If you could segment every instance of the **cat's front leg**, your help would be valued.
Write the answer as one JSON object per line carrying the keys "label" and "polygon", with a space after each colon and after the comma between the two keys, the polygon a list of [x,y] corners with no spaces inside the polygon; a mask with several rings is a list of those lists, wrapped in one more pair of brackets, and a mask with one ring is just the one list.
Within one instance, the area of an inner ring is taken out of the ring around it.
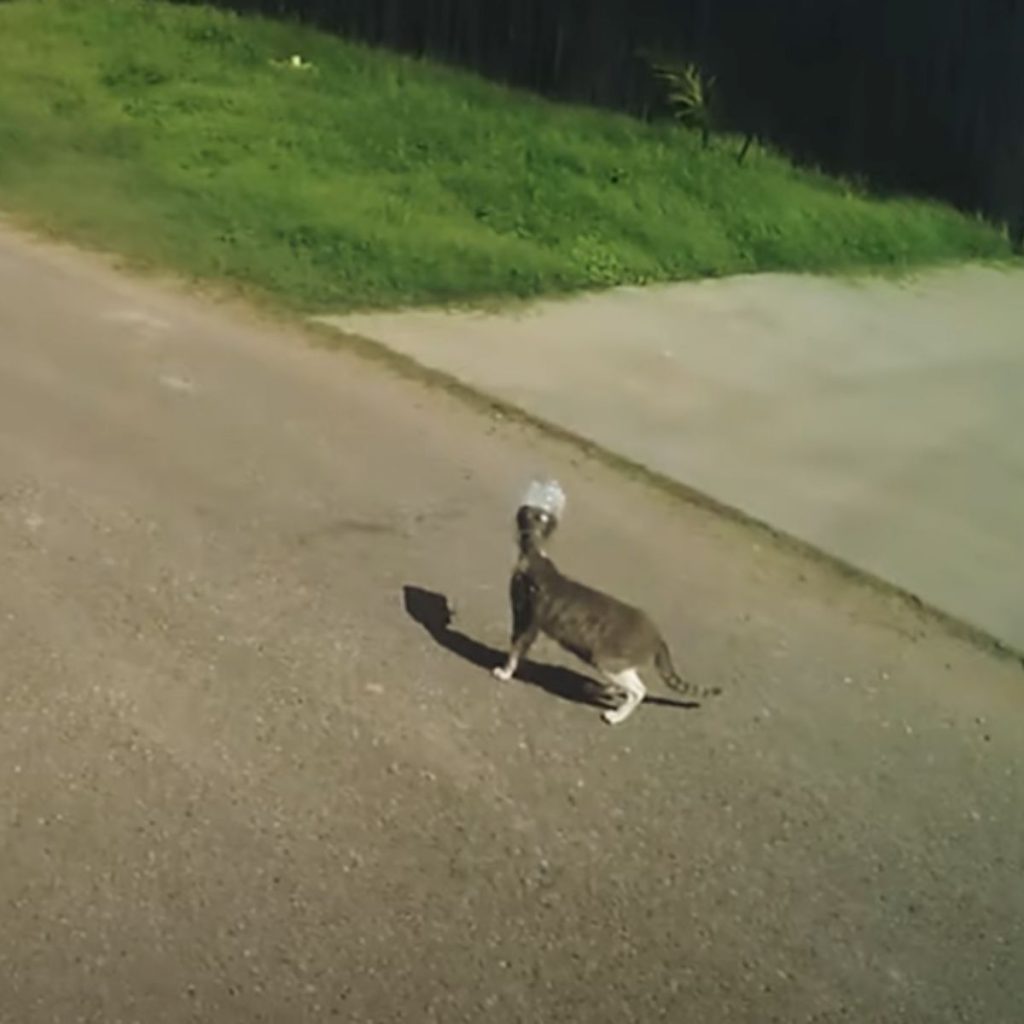
{"label": "cat's front leg", "polygon": [[492,674],[501,681],[508,681],[513,677],[521,658],[525,656],[538,634],[538,628],[530,627],[514,638],[506,663],[493,669]]}
{"label": "cat's front leg", "polygon": [[505,665],[495,667],[491,673],[498,679],[502,681],[509,681],[513,676],[518,664],[518,659],[511,653]]}

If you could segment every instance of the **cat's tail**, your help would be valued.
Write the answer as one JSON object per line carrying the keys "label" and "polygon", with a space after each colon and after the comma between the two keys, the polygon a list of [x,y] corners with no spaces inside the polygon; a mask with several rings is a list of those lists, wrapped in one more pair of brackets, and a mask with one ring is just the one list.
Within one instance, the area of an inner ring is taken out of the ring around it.
{"label": "cat's tail", "polygon": [[698,700],[719,695],[722,691],[720,686],[701,688],[692,683],[681,678],[674,666],[668,646],[663,641],[656,652],[654,662],[656,670],[667,685],[674,690]]}

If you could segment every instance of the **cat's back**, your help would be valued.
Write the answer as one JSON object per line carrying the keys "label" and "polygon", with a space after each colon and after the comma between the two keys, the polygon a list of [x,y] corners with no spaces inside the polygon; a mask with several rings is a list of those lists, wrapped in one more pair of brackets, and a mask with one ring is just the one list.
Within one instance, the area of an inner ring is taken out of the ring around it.
{"label": "cat's back", "polygon": [[660,632],[644,611],[605,592],[558,573],[545,581],[538,594],[542,628],[553,639],[572,653],[603,670],[612,672],[641,666],[651,660],[661,643]]}

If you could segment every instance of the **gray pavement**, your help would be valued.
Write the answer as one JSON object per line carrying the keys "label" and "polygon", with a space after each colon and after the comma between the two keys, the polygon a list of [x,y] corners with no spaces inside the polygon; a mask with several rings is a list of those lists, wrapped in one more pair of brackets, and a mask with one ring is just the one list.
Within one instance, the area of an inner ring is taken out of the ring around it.
{"label": "gray pavement", "polygon": [[908,282],[831,280],[771,275],[644,289],[626,289],[497,314],[426,312],[325,318],[332,324],[374,340],[712,497],[908,591],[1024,651],[1024,271],[966,268],[933,272]]}
{"label": "gray pavement", "polygon": [[[314,350],[304,334],[115,273],[93,259],[0,230],[0,1023],[431,1022],[790,1024],[1020,1024],[1024,970],[1024,673],[911,608],[739,525],[654,490],[531,430],[494,419],[345,352]],[[653,700],[617,730],[602,724],[592,687],[545,643],[512,684],[491,678],[507,633],[512,507],[526,478],[541,470],[559,475],[570,501],[555,552],[565,569],[644,605],[663,626],[683,671],[726,692],[696,711]]]}

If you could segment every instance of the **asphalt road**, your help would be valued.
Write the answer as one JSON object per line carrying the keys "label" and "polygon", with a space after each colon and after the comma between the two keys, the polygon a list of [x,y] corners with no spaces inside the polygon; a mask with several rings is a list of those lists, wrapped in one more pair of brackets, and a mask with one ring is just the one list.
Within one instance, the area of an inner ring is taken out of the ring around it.
{"label": "asphalt road", "polygon": [[[481,1022],[898,1022],[1020,1024],[1024,1011],[1024,673],[891,598],[540,437],[347,353],[328,353],[252,316],[119,276],[94,260],[0,231],[0,1022]],[[512,557],[511,515],[521,487],[538,470],[557,473],[570,499],[555,553],[566,570],[646,606],[664,627],[682,670],[726,693],[698,710],[651,702],[619,729],[603,725],[586,685],[546,646],[520,681],[502,685],[487,673],[506,634],[505,582]]]}

